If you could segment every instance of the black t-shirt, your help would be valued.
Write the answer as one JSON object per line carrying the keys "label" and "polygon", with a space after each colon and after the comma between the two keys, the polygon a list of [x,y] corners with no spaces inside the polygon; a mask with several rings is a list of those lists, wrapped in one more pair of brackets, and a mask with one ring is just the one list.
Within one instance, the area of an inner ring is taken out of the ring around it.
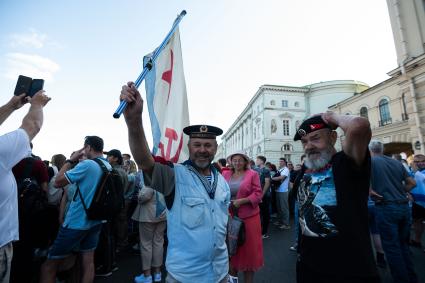
{"label": "black t-shirt", "polygon": [[374,277],[378,276],[371,245],[368,223],[368,209],[367,205],[369,189],[371,162],[369,152],[363,165],[358,167],[354,160],[341,151],[333,156],[328,168],[319,172],[305,172],[300,183],[298,194],[300,221],[302,234],[299,249],[301,261],[310,268],[320,273],[327,274],[334,274],[340,276],[353,278]]}

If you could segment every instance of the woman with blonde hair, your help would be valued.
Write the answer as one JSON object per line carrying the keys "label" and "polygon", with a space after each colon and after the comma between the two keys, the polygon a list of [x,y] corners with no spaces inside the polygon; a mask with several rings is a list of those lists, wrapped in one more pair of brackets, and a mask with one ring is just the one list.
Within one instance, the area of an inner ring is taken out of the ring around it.
{"label": "woman with blonde hair", "polygon": [[249,168],[249,160],[248,156],[241,152],[236,152],[228,157],[232,165],[232,170],[224,171],[223,176],[228,183],[231,191],[231,200],[232,202],[230,211],[232,215],[237,211],[238,217],[243,220],[245,228],[245,241],[242,245],[238,247],[236,254],[230,258],[230,282],[237,282],[237,272],[241,270],[244,274],[244,282],[249,283],[253,282],[254,274],[257,271],[264,265],[262,240],[259,204],[262,198],[262,191],[259,176],[257,172]]}

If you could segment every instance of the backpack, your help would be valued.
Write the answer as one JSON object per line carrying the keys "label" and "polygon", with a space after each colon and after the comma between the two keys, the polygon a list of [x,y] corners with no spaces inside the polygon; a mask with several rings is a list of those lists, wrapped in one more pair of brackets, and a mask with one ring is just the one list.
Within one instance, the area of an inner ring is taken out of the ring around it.
{"label": "backpack", "polygon": [[[282,182],[280,181],[271,180],[271,186],[273,190],[277,190],[280,186]],[[274,176],[270,176],[273,178],[276,177],[280,177],[281,175],[281,170],[277,170],[273,175]]]}
{"label": "backpack", "polygon": [[78,194],[82,203],[88,219],[93,220],[110,220],[119,213],[124,206],[124,201],[123,184],[121,177],[116,169],[108,170],[103,162],[97,158],[92,159],[102,168],[103,174],[98,184],[90,206],[87,207],[82,196],[79,186],[74,197],[74,202],[77,194]]}
{"label": "backpack", "polygon": [[17,178],[18,204],[19,229],[20,235],[20,241],[24,241],[33,247],[45,248],[48,246],[49,242],[56,238],[56,234],[59,223],[58,222],[58,210],[48,204],[48,199],[46,194],[35,179],[31,177],[32,170],[35,159],[31,157],[25,158],[25,162],[22,178]]}

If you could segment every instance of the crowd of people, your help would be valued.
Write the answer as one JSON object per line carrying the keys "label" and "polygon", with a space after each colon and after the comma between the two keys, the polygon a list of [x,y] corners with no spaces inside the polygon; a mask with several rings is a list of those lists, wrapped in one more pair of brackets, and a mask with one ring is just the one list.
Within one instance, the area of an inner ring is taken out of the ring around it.
{"label": "crowd of people", "polygon": [[[187,282],[236,283],[243,273],[244,282],[254,282],[255,273],[264,266],[263,242],[270,238],[269,223],[289,233],[293,214],[293,244],[288,248],[298,254],[296,266],[297,282],[338,283],[380,282],[378,267],[389,267],[395,283],[418,283],[408,245],[420,248],[425,218],[425,156],[420,154],[414,156],[411,164],[384,155],[384,145],[380,141],[372,140],[369,122],[365,118],[328,112],[306,118],[297,130],[293,140],[301,142],[305,154],[296,163],[281,157],[277,166],[267,161],[267,156],[257,156],[254,161],[241,150],[213,163],[217,149],[217,137],[223,133],[220,128],[208,125],[192,125],[183,129],[188,138],[189,159],[178,165],[152,155],[146,140],[142,118],[143,100],[132,82],[122,87],[120,98],[128,103],[124,115],[128,130],[131,154],[122,154],[119,149],[104,150],[104,140],[97,136],[85,136],[82,148],[76,150],[67,158],[63,153],[53,154],[50,163],[33,154],[31,140],[38,134],[43,123],[43,109],[50,99],[42,90],[30,99],[22,94],[14,97],[0,109],[0,125],[15,111],[27,103],[32,104],[19,129],[0,136],[0,242],[0,282],[93,282],[95,276],[107,277],[119,268],[116,258],[123,250],[137,248],[141,255],[141,273],[133,279],[137,283],[165,282],[170,283]],[[116,174],[120,189],[120,209],[110,217],[95,219],[89,211],[105,181],[106,172]],[[239,233],[237,250],[229,254],[228,223],[237,218],[243,221],[243,233]],[[341,128],[345,137],[341,151],[336,151],[337,128]],[[163,274],[164,253],[167,274]]]}

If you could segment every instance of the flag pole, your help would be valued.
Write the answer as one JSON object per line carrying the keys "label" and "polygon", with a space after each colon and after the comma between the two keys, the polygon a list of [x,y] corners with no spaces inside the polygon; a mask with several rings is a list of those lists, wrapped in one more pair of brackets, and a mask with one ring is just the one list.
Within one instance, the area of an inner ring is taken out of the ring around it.
{"label": "flag pole", "polygon": [[[145,65],[142,72],[139,76],[134,83],[136,88],[138,88],[148,73],[152,68],[152,67],[155,62],[155,61],[170,39],[182,19],[186,14],[186,10],[183,10],[178,16],[175,20],[172,27],[170,31],[159,47],[155,50],[153,55],[150,59]],[[127,105],[127,102],[122,100],[119,106],[113,115],[114,118],[119,118],[125,109]]]}

